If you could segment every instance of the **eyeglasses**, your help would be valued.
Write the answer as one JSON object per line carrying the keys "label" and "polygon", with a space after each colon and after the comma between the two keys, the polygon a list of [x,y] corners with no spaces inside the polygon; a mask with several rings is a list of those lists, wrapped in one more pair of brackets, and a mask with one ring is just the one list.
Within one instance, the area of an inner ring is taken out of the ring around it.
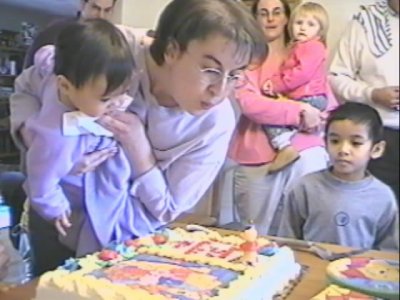
{"label": "eyeglasses", "polygon": [[225,80],[226,78],[227,84],[228,85],[233,85],[235,89],[243,87],[247,82],[247,78],[243,70],[239,71],[241,72],[233,75],[231,74],[224,74],[221,70],[213,68],[203,68],[205,69],[200,69],[201,72],[203,77],[204,82],[211,85],[215,85],[219,84]]}

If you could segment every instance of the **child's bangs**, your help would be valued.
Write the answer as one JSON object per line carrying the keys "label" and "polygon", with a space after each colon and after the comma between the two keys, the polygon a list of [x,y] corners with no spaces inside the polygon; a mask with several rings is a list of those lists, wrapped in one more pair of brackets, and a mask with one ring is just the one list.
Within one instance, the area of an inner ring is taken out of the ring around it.
{"label": "child's bangs", "polygon": [[132,82],[133,72],[134,65],[132,60],[127,57],[117,57],[111,59],[105,66],[105,71],[104,73],[106,77],[107,83],[105,94],[109,94],[118,89],[119,88],[127,89]]}

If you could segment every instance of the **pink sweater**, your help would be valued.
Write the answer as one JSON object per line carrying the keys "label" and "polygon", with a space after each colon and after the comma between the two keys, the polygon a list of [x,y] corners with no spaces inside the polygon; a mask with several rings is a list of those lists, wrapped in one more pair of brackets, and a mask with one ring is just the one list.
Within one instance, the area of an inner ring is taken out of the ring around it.
{"label": "pink sweater", "polygon": [[274,92],[283,94],[291,99],[299,99],[307,96],[322,95],[327,95],[327,72],[326,68],[327,50],[325,46],[321,41],[315,39],[304,42],[298,42],[293,45],[288,58],[284,62],[280,68],[280,71],[271,78]]}
{"label": "pink sweater", "polygon": [[[247,72],[248,82],[246,86],[237,91],[236,96],[242,112],[242,115],[232,140],[228,156],[239,164],[260,164],[267,163],[273,160],[276,154],[274,150],[271,146],[260,124],[277,125],[283,125],[299,126],[301,109],[299,103],[293,102],[284,102],[266,97],[261,94],[261,87],[266,79],[270,78],[279,68],[285,56],[276,57],[267,59],[258,69]],[[318,146],[324,146],[322,138],[317,135],[298,133],[292,139],[293,146],[299,151]],[[336,105],[336,101],[332,97],[330,106]]]}

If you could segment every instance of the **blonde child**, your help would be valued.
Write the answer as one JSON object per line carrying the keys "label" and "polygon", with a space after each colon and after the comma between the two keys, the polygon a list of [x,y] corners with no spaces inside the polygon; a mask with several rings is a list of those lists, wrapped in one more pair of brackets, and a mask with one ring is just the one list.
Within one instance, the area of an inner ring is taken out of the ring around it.
{"label": "blonde child", "polygon": [[[289,30],[292,41],[291,51],[288,58],[281,67],[279,73],[275,75],[264,83],[262,87],[262,91],[265,95],[280,98],[281,93],[286,98],[305,102],[323,111],[326,109],[328,101],[327,92],[327,84],[326,63],[327,57],[326,40],[328,28],[328,16],[326,11],[321,5],[311,2],[307,2],[297,7],[293,12],[289,21]],[[294,162],[299,158],[299,153],[291,144],[291,138],[296,131],[286,127],[262,125],[272,145],[277,151],[277,156],[271,164],[269,168],[270,173],[279,171]]]}

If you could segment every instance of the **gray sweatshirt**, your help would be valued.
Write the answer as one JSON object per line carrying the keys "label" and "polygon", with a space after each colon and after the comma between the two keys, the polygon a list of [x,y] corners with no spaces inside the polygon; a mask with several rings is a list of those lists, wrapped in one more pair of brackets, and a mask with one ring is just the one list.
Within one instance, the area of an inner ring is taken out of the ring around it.
{"label": "gray sweatshirt", "polygon": [[347,182],[334,177],[329,170],[325,170],[304,176],[284,198],[284,210],[282,220],[278,234],[282,236],[318,242],[338,244],[345,246],[361,248],[370,248],[389,251],[398,250],[398,229],[396,225],[398,221],[398,210],[394,194],[389,187],[370,174],[361,181],[353,182]]}

